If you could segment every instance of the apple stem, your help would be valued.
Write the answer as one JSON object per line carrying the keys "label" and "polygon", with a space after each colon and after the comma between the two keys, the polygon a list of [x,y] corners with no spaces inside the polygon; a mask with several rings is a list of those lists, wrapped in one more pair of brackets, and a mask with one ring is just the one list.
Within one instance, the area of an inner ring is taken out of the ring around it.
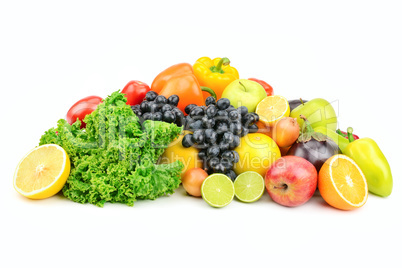
{"label": "apple stem", "polygon": [[304,105],[305,105],[302,99],[303,98],[300,98],[301,104]]}
{"label": "apple stem", "polygon": [[245,92],[247,92],[247,90],[243,83],[240,81],[239,80],[239,84],[243,87]]}
{"label": "apple stem", "polygon": [[279,187],[275,186],[273,187],[276,189],[287,189],[288,188],[287,184],[283,184],[283,185]]}
{"label": "apple stem", "polygon": [[222,66],[225,66],[230,64],[230,60],[228,58],[224,57],[223,59],[222,57],[216,66],[212,66],[211,69],[212,72],[224,73],[223,69],[222,71]]}

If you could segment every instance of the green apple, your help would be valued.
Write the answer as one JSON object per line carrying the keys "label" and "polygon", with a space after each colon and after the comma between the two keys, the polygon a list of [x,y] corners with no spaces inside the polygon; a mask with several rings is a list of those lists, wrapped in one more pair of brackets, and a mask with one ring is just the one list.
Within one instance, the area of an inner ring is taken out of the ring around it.
{"label": "green apple", "polygon": [[304,115],[310,123],[313,128],[319,127],[320,126],[325,127],[334,131],[337,129],[337,117],[334,109],[330,103],[324,99],[320,98],[316,98],[309,101],[300,105],[291,111],[290,117],[296,118],[301,128],[305,122],[300,117],[300,115]]}
{"label": "green apple", "polygon": [[267,96],[267,94],[263,87],[257,82],[246,79],[237,79],[232,82],[227,86],[223,92],[221,97],[229,99],[230,103],[236,108],[243,106],[247,107],[249,112],[254,112],[258,103]]}

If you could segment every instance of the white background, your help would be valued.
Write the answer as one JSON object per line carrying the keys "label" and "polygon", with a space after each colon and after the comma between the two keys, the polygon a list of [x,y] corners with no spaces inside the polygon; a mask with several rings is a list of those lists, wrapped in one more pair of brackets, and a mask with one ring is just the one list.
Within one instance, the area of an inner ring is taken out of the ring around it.
{"label": "white background", "polygon": [[[0,223],[1,267],[162,267],[364,267],[400,267],[401,215],[401,138],[400,101],[402,65],[401,8],[398,1],[237,1],[197,1],[164,1],[93,1],[67,1],[63,4],[55,1],[2,1],[0,5],[0,73],[1,103],[0,108],[1,130]],[[295,208],[288,208],[275,204],[266,193],[257,203],[244,204],[235,200],[224,209],[212,209],[201,199],[187,197],[181,187],[174,195],[151,201],[139,201],[132,207],[116,204],[106,204],[104,208],[74,203],[59,195],[42,201],[33,201],[20,196],[12,187],[13,171],[22,156],[37,145],[41,135],[63,117],[74,102],[88,95],[106,96],[135,78],[149,84],[159,72],[171,65],[182,62],[192,63],[201,56],[229,57],[242,78],[256,77],[270,83],[276,93],[291,99],[302,97],[306,99],[321,97],[335,103],[339,118],[339,127],[344,129],[352,125],[358,135],[375,139],[391,164],[394,180],[394,191],[389,198],[381,198],[370,194],[365,206],[350,213],[328,207],[318,193],[305,205]]]}

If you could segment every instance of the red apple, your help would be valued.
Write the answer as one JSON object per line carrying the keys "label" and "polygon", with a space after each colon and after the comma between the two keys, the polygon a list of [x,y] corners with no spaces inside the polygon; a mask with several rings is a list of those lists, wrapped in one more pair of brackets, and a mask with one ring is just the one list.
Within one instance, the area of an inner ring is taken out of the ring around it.
{"label": "red apple", "polygon": [[270,167],[265,176],[265,183],[267,191],[273,201],[284,206],[293,207],[301,205],[308,201],[313,195],[317,186],[317,172],[314,166],[308,161],[303,158],[295,156],[284,156],[275,161],[273,165]]}

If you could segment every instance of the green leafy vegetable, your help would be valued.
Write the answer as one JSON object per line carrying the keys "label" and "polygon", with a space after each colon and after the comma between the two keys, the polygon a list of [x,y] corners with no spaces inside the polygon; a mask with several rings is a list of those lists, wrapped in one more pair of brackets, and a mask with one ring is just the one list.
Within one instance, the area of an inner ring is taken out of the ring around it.
{"label": "green leafy vegetable", "polygon": [[156,121],[145,121],[142,126],[129,105],[126,105],[126,97],[117,91],[113,93],[100,104],[95,111],[85,117],[86,129],[80,129],[81,122],[79,120],[70,126],[63,118],[59,120],[56,128],[51,128],[40,138],[40,145],[52,143],[57,144],[65,149],[71,160],[71,170],[70,175],[63,189],[63,194],[71,200],[81,203],[90,203],[102,207],[105,202],[122,203],[132,206],[137,199],[152,199],[173,193],[180,183],[180,175],[184,165],[179,161],[170,164],[156,165],[158,159],[165,149],[180,133],[182,129],[174,124]]}

